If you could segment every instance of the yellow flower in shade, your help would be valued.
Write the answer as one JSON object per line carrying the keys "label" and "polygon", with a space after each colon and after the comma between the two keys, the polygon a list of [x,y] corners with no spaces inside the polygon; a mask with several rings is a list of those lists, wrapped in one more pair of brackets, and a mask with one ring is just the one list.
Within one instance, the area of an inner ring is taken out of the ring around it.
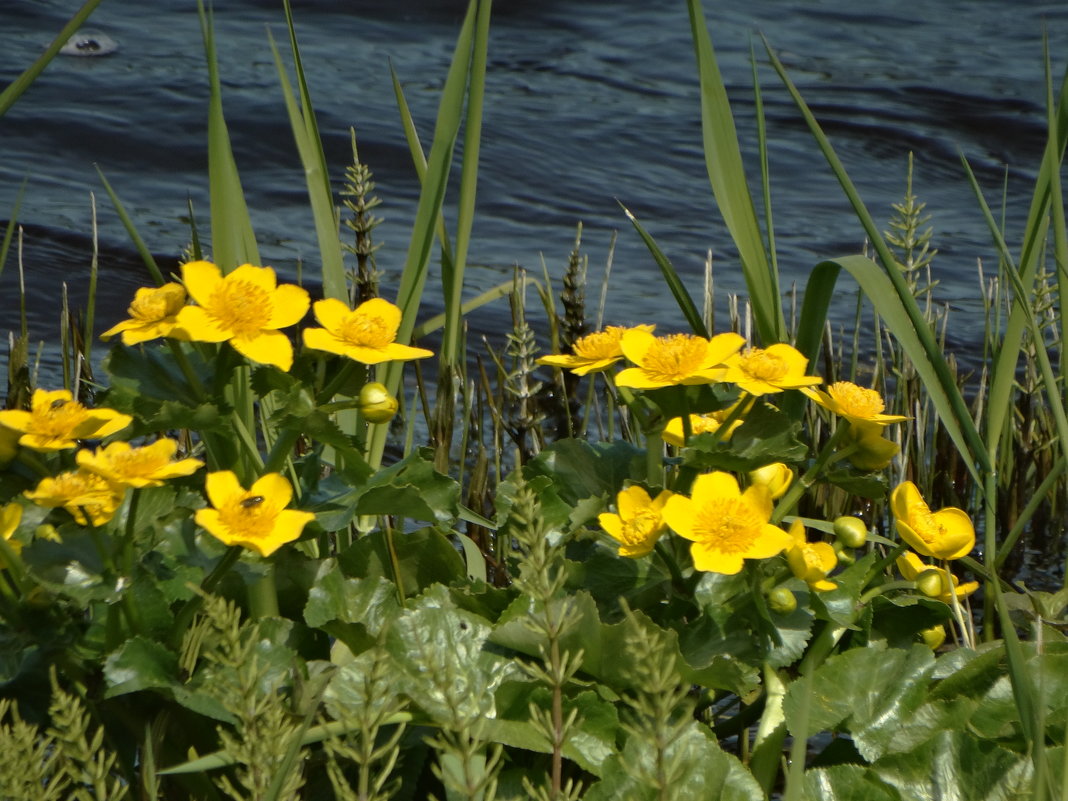
{"label": "yellow flower in shade", "polygon": [[568,369],[580,376],[593,372],[603,371],[623,357],[621,342],[623,335],[629,330],[642,330],[652,334],[655,326],[642,324],[633,328],[621,326],[608,326],[603,330],[586,335],[577,340],[573,345],[571,354],[548,355],[535,360],[539,364]]}
{"label": "yellow flower in shade", "polygon": [[762,559],[777,555],[794,543],[792,537],[781,529],[769,523],[773,502],[764,486],[752,486],[741,492],[736,479],[730,474],[718,471],[695,478],[690,498],[677,494],[668,499],[663,514],[669,526],[682,537],[692,541],[691,552],[696,570],[735,575],[741,570],[745,559]]}
{"label": "yellow flower in shade", "polygon": [[757,396],[821,384],[822,378],[805,374],[809,361],[798,351],[786,343],[776,343],[765,349],[750,348],[733,356],[728,362],[723,381],[736,384],[740,389]]}
{"label": "yellow flower in shade", "polygon": [[618,514],[604,513],[599,515],[598,522],[607,533],[620,543],[619,556],[638,558],[651,552],[657,540],[667,527],[662,514],[665,503],[674,494],[667,490],[661,491],[655,499],[651,499],[647,492],[641,487],[634,485],[618,493],[616,503]]}
{"label": "yellow flower in shade", "polygon": [[883,426],[908,420],[907,416],[882,414],[885,407],[881,395],[875,390],[863,388],[851,382],[839,381],[830,385],[826,392],[809,387],[802,387],[801,391],[818,404],[831,412],[848,420],[852,423],[865,423]]}
{"label": "yellow flower in shade", "polygon": [[975,592],[979,587],[979,582],[971,581],[960,584],[955,576],[941,568],[923,563],[919,557],[914,553],[907,551],[896,559],[898,569],[904,579],[908,581],[916,581],[923,574],[936,574],[940,580],[935,593],[925,593],[947,604],[952,603],[952,595],[956,595],[958,600],[963,599]]}
{"label": "yellow flower in shade", "polygon": [[0,425],[0,468],[6,467],[14,458],[17,454],[18,446],[22,433],[6,426]]}
{"label": "yellow flower in shade", "polygon": [[699,336],[682,333],[656,337],[651,332],[635,328],[627,331],[621,337],[621,348],[625,356],[638,366],[622,370],[615,378],[617,386],[648,389],[677,385],[705,384],[721,380],[724,362],[739,350],[745,341],[739,334],[729,332],[716,335],[710,340]]}
{"label": "yellow flower in shade", "polygon": [[[21,521],[22,513],[22,506],[17,503],[9,503],[0,508],[0,536],[17,556],[23,547],[21,541],[11,539]],[[0,569],[5,566],[4,559],[0,555]]]}
{"label": "yellow flower in shade", "polygon": [[230,471],[209,472],[206,481],[206,492],[214,508],[199,509],[195,514],[196,523],[227,545],[238,545],[255,551],[266,558],[284,544],[296,540],[307,523],[314,519],[313,513],[285,508],[292,499],[291,483],[279,473],[270,473],[261,477],[247,490],[242,487],[236,475]]}
{"label": "yellow flower in shade", "polygon": [[371,298],[352,310],[342,301],[332,298],[316,302],[313,307],[314,315],[323,328],[310,328],[303,331],[303,341],[307,347],[344,356],[361,363],[371,365],[391,361],[404,361],[432,356],[432,351],[394,342],[402,317],[399,307],[381,298]]}
{"label": "yellow flower in shade", "polygon": [[289,284],[277,285],[275,271],[271,268],[245,264],[224,276],[216,265],[205,261],[194,261],[182,265],[183,282],[189,294],[199,305],[182,307],[177,316],[177,325],[172,333],[177,337],[204,342],[229,342],[233,348],[250,360],[275,366],[288,372],[293,362],[293,351],[288,337],[276,330],[294,325],[306,315],[310,302],[307,292],[298,286]]}
{"label": "yellow flower in shade", "polygon": [[794,576],[805,581],[814,591],[827,591],[837,589],[837,584],[826,580],[828,575],[837,565],[837,556],[832,545],[822,541],[810,543],[806,540],[804,527],[799,519],[795,519],[791,525],[789,533],[793,540],[793,545],[787,552],[787,561]]}
{"label": "yellow flower in shade", "polygon": [[133,419],[129,416],[107,408],[90,409],[74,399],[69,390],[48,391],[36,389],[31,400],[31,411],[13,410],[0,411],[0,425],[20,432],[18,443],[34,450],[48,452],[75,447],[79,439],[104,438],[126,427]]}
{"label": "yellow flower in shade", "polygon": [[111,520],[122,499],[122,491],[103,477],[85,470],[63,472],[54,477],[41,480],[35,489],[22,493],[37,505],[51,508],[62,507],[69,512],[79,525],[99,526]]}
{"label": "yellow flower in shade", "polygon": [[922,641],[933,651],[937,651],[945,641],[946,637],[946,631],[943,625],[939,624],[930,628],[922,630],[920,634]]}
{"label": "yellow flower in shade", "polygon": [[943,560],[957,559],[966,555],[973,549],[975,542],[974,528],[968,515],[958,508],[948,507],[932,513],[916,487],[911,481],[906,481],[896,487],[891,493],[890,504],[899,536],[919,554]]}
{"label": "yellow flower in shade", "polygon": [[[695,414],[690,414],[691,433],[695,436],[702,433],[713,433],[719,430],[741,401],[739,401],[729,407],[699,415]],[[667,422],[661,435],[663,440],[668,443],[680,447],[684,446],[684,433],[681,416],[671,419]],[[720,441],[727,441],[738,427],[744,422],[744,418],[739,417],[731,422],[726,430],[720,437]]]}
{"label": "yellow flower in shade", "polygon": [[112,483],[126,487],[138,488],[160,486],[168,479],[190,475],[204,464],[201,460],[190,458],[174,461],[178,445],[177,441],[169,438],[163,438],[149,445],[134,447],[125,442],[116,442],[95,451],[82,450],[77,453],[76,459],[78,466],[103,477]]}
{"label": "yellow flower in shade", "polygon": [[860,422],[852,422],[846,437],[847,442],[857,446],[847,457],[851,464],[861,470],[871,471],[880,470],[888,466],[900,450],[899,445],[883,436],[884,426],[878,423]]}
{"label": "yellow flower in shade", "polygon": [[120,333],[123,344],[129,346],[161,337],[169,336],[177,323],[177,314],[185,305],[187,296],[184,287],[178,283],[170,282],[156,288],[143,287],[137,290],[133,301],[126,311],[131,317],[119,323],[102,334],[100,338],[107,339]]}
{"label": "yellow flower in shade", "polygon": [[792,470],[783,463],[776,462],[749,472],[750,482],[755,485],[762,485],[766,487],[772,499],[778,499],[784,495],[792,482],[794,475]]}

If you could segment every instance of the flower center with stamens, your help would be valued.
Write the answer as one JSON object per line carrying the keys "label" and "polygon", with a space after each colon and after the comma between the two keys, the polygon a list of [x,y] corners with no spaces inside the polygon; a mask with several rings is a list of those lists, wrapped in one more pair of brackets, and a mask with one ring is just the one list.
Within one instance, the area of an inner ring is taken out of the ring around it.
{"label": "flower center with stamens", "polygon": [[271,532],[277,513],[273,505],[263,501],[262,497],[248,494],[238,497],[219,510],[219,518],[222,524],[243,538],[253,540],[266,538]]}
{"label": "flower center with stamens", "polygon": [[121,451],[109,454],[108,458],[115,473],[124,477],[140,477],[150,475],[167,464],[170,460],[166,454],[156,449],[142,448],[134,448],[128,451]]}
{"label": "flower center with stamens", "polygon": [[57,400],[42,409],[34,410],[29,427],[30,432],[41,436],[52,437],[69,437],[74,430],[85,421],[89,414],[88,409],[78,402],[73,400],[69,401]]}
{"label": "flower center with stamens", "polygon": [[254,336],[267,327],[271,318],[273,306],[270,294],[261,287],[246,281],[229,281],[223,280],[213,293],[205,307],[208,314],[215,319],[221,328],[231,331],[238,336]]}
{"label": "flower center with stamens", "polygon": [[708,351],[708,341],[698,336],[680,333],[656,338],[643,356],[641,367],[651,378],[668,383],[677,383],[693,375],[705,367]]}
{"label": "flower center with stamens", "polygon": [[693,527],[694,540],[703,543],[725,554],[745,553],[759,536],[766,521],[753,506],[741,498],[719,498],[703,505],[698,512]]}
{"label": "flower center with stamens", "polygon": [[604,330],[589,334],[576,341],[573,346],[573,352],[575,356],[594,361],[619,357],[622,353],[620,344],[623,328],[616,326],[610,326]]}
{"label": "flower center with stamens", "polygon": [[828,394],[838,405],[844,416],[868,419],[882,413],[885,407],[883,400],[877,391],[860,387],[850,382],[837,382],[828,387]]}
{"label": "flower center with stamens", "polygon": [[627,546],[636,546],[646,543],[663,525],[661,514],[646,510],[638,513],[632,518],[623,520],[621,536]]}
{"label": "flower center with stamens", "polygon": [[347,316],[340,325],[336,333],[339,338],[351,345],[377,349],[383,349],[393,341],[395,334],[385,320],[378,316],[354,313]]}
{"label": "flower center with stamens", "polygon": [[771,382],[779,380],[786,376],[789,371],[789,365],[784,359],[763,349],[755,348],[745,351],[740,360],[740,366],[743,371],[755,379]]}

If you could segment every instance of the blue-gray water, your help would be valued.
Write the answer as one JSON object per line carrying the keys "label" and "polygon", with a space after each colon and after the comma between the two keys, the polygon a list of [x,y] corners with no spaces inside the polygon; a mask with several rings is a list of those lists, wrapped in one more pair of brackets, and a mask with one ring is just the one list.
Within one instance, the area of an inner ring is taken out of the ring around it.
{"label": "blue-gray water", "polygon": [[[657,322],[664,331],[684,327],[654,263],[621,212],[617,199],[635,212],[698,293],[706,251],[713,250],[719,289],[743,290],[733,248],[713,204],[702,155],[696,76],[685,4],[678,0],[498,0],[494,9],[478,202],[469,284],[472,293],[507,279],[516,263],[540,274],[542,257],[556,277],[561,273],[580,220],[593,283],[598,282],[612,232],[619,231],[606,322]],[[766,35],[825,128],[877,220],[885,221],[903,193],[907,153],[916,152],[914,189],[933,215],[939,298],[954,305],[951,346],[975,354],[982,332],[975,263],[997,260],[958,161],[958,150],[966,154],[997,205],[1007,167],[1010,242],[1025,212],[1044,140],[1043,29],[1055,58],[1068,52],[1068,5],[1058,3],[949,0],[905,4],[894,0],[752,0],[704,4],[754,179],[756,150],[749,52]],[[94,164],[105,171],[154,253],[174,258],[188,241],[187,200],[191,198],[203,232],[207,230],[205,121],[207,89],[198,19],[194,0],[105,1],[87,24],[119,42],[118,53],[100,58],[59,57],[0,122],[0,219],[7,217],[23,178],[27,181],[21,212],[32,330],[36,339],[58,340],[57,287],[66,280],[75,299],[83,294],[90,258],[89,192],[96,192],[103,252],[99,324],[120,319],[134,288],[149,282],[95,174]],[[350,159],[348,127],[355,126],[362,156],[375,172],[385,222],[377,231],[388,297],[404,258],[417,190],[390,85],[388,63],[393,61],[427,147],[440,90],[463,8],[462,1],[294,0],[296,24],[328,160],[336,182]],[[291,277],[299,259],[313,273],[316,250],[301,170],[288,126],[265,30],[286,42],[280,1],[232,0],[215,4],[226,116],[264,260]],[[783,282],[801,281],[820,259],[859,250],[865,237],[773,71],[760,65],[769,134],[776,235]],[[0,86],[19,75],[81,3],[70,0],[0,0]],[[4,333],[16,324],[17,275],[12,257],[0,279],[0,323]],[[508,313],[502,304],[473,317],[474,331],[499,331]],[[843,278],[841,316],[852,313],[852,289]]]}

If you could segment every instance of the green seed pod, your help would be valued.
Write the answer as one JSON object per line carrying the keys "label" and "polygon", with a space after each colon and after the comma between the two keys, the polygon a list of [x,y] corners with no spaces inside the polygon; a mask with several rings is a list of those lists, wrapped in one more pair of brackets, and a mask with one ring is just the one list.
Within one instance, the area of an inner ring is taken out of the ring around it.
{"label": "green seed pod", "polygon": [[848,548],[859,548],[866,543],[868,535],[868,529],[866,525],[860,518],[853,516],[840,516],[833,521],[833,528],[836,539]]}
{"label": "green seed pod", "polygon": [[767,602],[770,609],[779,614],[786,615],[791,613],[797,609],[797,601],[796,597],[792,591],[785,587],[780,586],[773,589],[767,594]]}
{"label": "green seed pod", "polygon": [[384,423],[389,421],[397,412],[399,405],[397,399],[390,394],[384,385],[378,382],[371,382],[364,385],[359,394],[359,408],[365,420],[372,423]]}

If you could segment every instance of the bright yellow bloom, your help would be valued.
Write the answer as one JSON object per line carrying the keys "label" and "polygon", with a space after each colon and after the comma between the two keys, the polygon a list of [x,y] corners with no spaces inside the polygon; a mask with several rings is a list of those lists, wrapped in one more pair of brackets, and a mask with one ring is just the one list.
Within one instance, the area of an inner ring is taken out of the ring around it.
{"label": "bright yellow bloom", "polygon": [[[713,433],[719,430],[722,425],[742,401],[739,401],[729,407],[699,415],[694,413],[690,415],[691,434],[695,436],[702,433]],[[662,439],[670,444],[680,447],[685,446],[684,433],[681,416],[668,420],[661,434]],[[720,437],[720,441],[728,441],[736,429],[743,424],[745,418],[739,417],[730,423],[726,430]]]}
{"label": "bright yellow bloom", "polygon": [[34,450],[47,452],[76,447],[78,439],[106,437],[126,427],[133,419],[129,416],[106,408],[90,409],[73,399],[71,392],[67,390],[48,391],[36,389],[31,400],[31,411],[13,410],[0,411],[0,424],[21,433],[18,443]]}
{"label": "bright yellow bloom", "polygon": [[794,543],[787,553],[787,561],[794,576],[803,580],[815,591],[828,591],[838,588],[835,583],[826,580],[828,575],[837,565],[837,556],[832,545],[822,541],[810,543],[806,540],[804,527],[800,519],[795,519],[791,525],[789,533]]}
{"label": "bright yellow bloom", "polygon": [[896,559],[898,569],[904,579],[908,581],[916,581],[922,574],[935,573],[940,579],[939,591],[929,596],[937,598],[947,604],[952,603],[952,595],[956,595],[957,599],[961,600],[975,592],[979,587],[979,583],[975,581],[959,584],[958,579],[944,569],[923,563],[919,557],[914,553],[907,551]]}
{"label": "bright yellow bloom", "polygon": [[344,356],[361,363],[370,365],[391,361],[404,361],[432,356],[432,351],[394,342],[402,317],[400,308],[382,298],[373,298],[362,303],[354,310],[338,299],[329,298],[315,303],[313,309],[316,318],[323,328],[308,328],[303,333],[303,341],[307,347]]}
{"label": "bright yellow bloom", "polygon": [[577,340],[572,347],[573,353],[544,356],[535,361],[540,364],[568,369],[580,376],[593,372],[603,371],[623,357],[621,342],[623,335],[630,330],[642,330],[652,334],[654,325],[643,324],[632,328],[621,326],[608,326],[603,330],[586,335]]}
{"label": "bright yellow bloom", "polygon": [[123,344],[129,346],[161,337],[169,336],[177,323],[177,314],[185,306],[187,294],[184,288],[178,283],[170,282],[157,288],[141,287],[135,293],[135,298],[127,310],[130,318],[119,323],[101,335],[103,340],[121,332]]}
{"label": "bright yellow bloom", "polygon": [[[0,507],[0,536],[17,556],[22,550],[22,542],[18,540],[13,540],[12,536],[17,529],[22,517],[22,505],[13,502]],[[5,564],[2,556],[0,556],[0,568],[4,568]]]}
{"label": "bright yellow bloom", "polygon": [[890,503],[899,536],[920,554],[944,560],[956,559],[967,555],[975,546],[975,534],[971,520],[965,512],[957,508],[949,507],[932,513],[916,487],[911,481],[906,481],[896,487],[891,494]]}
{"label": "bright yellow bloom", "polygon": [[776,462],[749,472],[749,477],[752,484],[766,486],[772,499],[777,499],[783,496],[792,482],[794,475],[793,471],[784,463]]}
{"label": "bright yellow bloom", "polygon": [[181,265],[185,288],[199,306],[186,306],[179,311],[173,335],[195,341],[212,342],[229,342],[233,348],[250,360],[275,366],[288,372],[292,364],[293,352],[288,337],[276,330],[294,325],[305,316],[310,303],[307,292],[298,286],[289,284],[277,285],[275,271],[271,268],[244,264],[223,277],[217,265],[204,261],[195,261]]}
{"label": "bright yellow bloom", "polygon": [[880,470],[887,467],[900,450],[899,445],[883,436],[884,426],[878,423],[853,421],[846,436],[847,441],[857,447],[847,457],[851,464],[859,469],[869,471]]}
{"label": "bright yellow bloom", "polygon": [[195,514],[196,523],[227,545],[238,545],[253,550],[266,558],[285,543],[296,540],[307,523],[314,519],[313,513],[286,509],[292,498],[291,483],[279,473],[270,473],[260,477],[247,491],[242,487],[236,475],[230,471],[209,472],[206,481],[206,492],[214,508],[199,509]]}
{"label": "bright yellow bloom", "polygon": [[114,484],[137,488],[160,486],[168,479],[190,475],[204,465],[201,460],[190,458],[174,461],[178,445],[176,439],[162,438],[148,446],[134,447],[125,442],[116,442],[95,451],[82,450],[77,453],[76,459],[79,466],[103,477]]}
{"label": "bright yellow bloom", "polygon": [[620,344],[625,357],[638,366],[625,369],[617,375],[615,381],[618,386],[647,389],[678,385],[706,384],[722,379],[722,365],[744,345],[744,339],[738,334],[729,332],[714,336],[711,340],[684,333],[656,337],[646,330],[632,329],[623,333]]}
{"label": "bright yellow bloom", "polygon": [[111,520],[122,499],[122,492],[103,477],[85,470],[63,472],[54,477],[41,480],[34,491],[24,491],[24,495],[38,505],[51,508],[62,507],[71,514],[79,525],[99,526]]}
{"label": "bright yellow bloom", "polygon": [[852,423],[865,423],[883,426],[907,420],[907,416],[882,414],[885,407],[882,397],[876,390],[863,388],[849,381],[838,381],[829,386],[827,392],[805,386],[800,390],[818,404],[835,414],[845,418]]}
{"label": "bright yellow bloom", "polygon": [[691,552],[695,569],[724,574],[736,574],[741,570],[745,559],[763,559],[776,555],[793,544],[793,539],[783,530],[769,523],[772,510],[771,498],[764,486],[752,486],[741,492],[736,479],[730,474],[718,471],[695,478],[690,498],[676,494],[667,501],[663,514],[670,527],[681,536],[692,541]]}
{"label": "bright yellow bloom", "polygon": [[798,351],[786,343],[776,343],[765,349],[750,348],[733,356],[728,362],[724,381],[736,384],[740,389],[757,396],[821,384],[822,378],[805,374],[809,361]]}
{"label": "bright yellow bloom", "polygon": [[662,515],[664,505],[673,493],[666,490],[660,492],[653,500],[642,487],[634,485],[618,493],[616,503],[618,514],[604,513],[599,515],[598,522],[607,533],[620,543],[619,556],[638,558],[651,552],[657,540],[667,527]]}

